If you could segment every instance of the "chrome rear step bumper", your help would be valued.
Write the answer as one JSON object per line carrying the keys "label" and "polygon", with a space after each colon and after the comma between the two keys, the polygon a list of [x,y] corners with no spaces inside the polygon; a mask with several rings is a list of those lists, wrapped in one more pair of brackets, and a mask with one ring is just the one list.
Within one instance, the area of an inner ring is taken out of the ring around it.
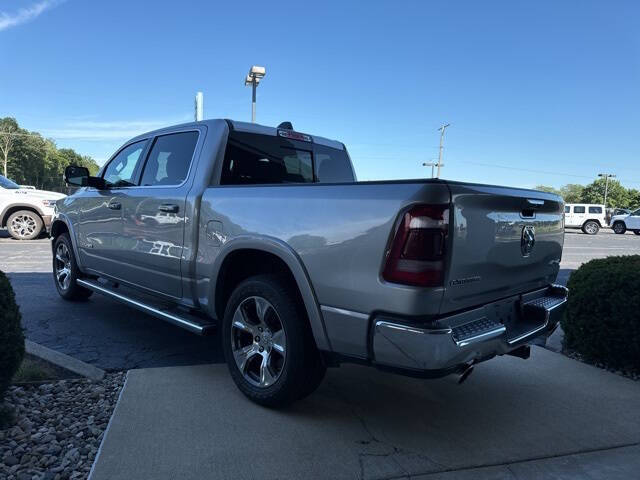
{"label": "chrome rear step bumper", "polygon": [[79,279],[75,282],[81,286],[103,295],[107,296],[143,312],[159,318],[179,327],[200,335],[206,335],[216,326],[212,323],[209,323],[206,319],[175,309],[159,303],[157,304],[142,299],[131,293],[122,293],[107,284],[103,284],[96,280]]}
{"label": "chrome rear step bumper", "polygon": [[378,317],[374,322],[372,345],[374,362],[382,366],[411,370],[415,372],[433,370],[449,371],[457,366],[472,364],[499,355],[505,354],[535,340],[551,334],[555,329],[562,315],[567,302],[568,290],[563,286],[552,285],[547,288],[512,297],[469,311],[442,318],[428,327],[407,324],[392,318]]}

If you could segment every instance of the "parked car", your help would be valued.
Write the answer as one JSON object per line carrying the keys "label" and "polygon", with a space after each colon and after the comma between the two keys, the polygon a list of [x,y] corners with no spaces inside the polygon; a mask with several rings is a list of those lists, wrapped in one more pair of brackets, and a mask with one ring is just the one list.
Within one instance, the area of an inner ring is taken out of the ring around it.
{"label": "parked car", "polygon": [[6,228],[11,236],[18,240],[30,240],[36,238],[42,233],[43,229],[48,230],[51,224],[55,202],[66,195],[58,193],[22,187],[0,174],[0,228]]}
{"label": "parked car", "polygon": [[566,204],[564,208],[565,228],[580,228],[585,234],[594,235],[598,233],[600,228],[605,227],[607,223],[605,215],[605,206],[596,204]]}
{"label": "parked car", "polygon": [[624,234],[628,230],[633,231],[636,235],[640,235],[640,209],[638,209],[628,214],[615,215],[611,219],[611,226],[613,230],[617,234]]}
{"label": "parked car", "polygon": [[358,182],[345,146],[337,141],[294,131],[288,122],[276,128],[234,121],[208,120],[154,131],[134,138],[121,147],[94,178],[82,167],[68,167],[66,181],[81,188],[58,204],[52,229],[54,283],[62,299],[86,299],[95,291],[201,335],[219,328],[226,360],[233,380],[246,396],[262,405],[282,406],[310,394],[321,383],[326,367],[354,361],[403,374],[430,378],[454,374],[463,380],[477,363],[506,353],[527,359],[531,342],[544,342],[556,327],[565,305],[567,290],[554,284],[559,268],[564,238],[562,200],[558,195],[537,191],[432,179]]}

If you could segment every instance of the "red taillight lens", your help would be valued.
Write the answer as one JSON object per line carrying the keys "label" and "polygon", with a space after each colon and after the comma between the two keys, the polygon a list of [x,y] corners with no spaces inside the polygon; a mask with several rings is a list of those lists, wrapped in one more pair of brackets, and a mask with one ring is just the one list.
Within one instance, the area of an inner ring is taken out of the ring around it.
{"label": "red taillight lens", "polygon": [[396,232],[387,256],[383,277],[386,281],[419,286],[439,286],[443,284],[445,247],[448,228],[449,205],[417,205],[405,213]]}

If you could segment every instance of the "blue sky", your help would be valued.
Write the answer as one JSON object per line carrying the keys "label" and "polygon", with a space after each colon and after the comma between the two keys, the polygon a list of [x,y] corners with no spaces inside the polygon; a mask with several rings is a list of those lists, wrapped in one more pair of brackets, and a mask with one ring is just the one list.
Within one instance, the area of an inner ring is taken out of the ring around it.
{"label": "blue sky", "polygon": [[530,187],[541,184],[589,183],[599,171],[614,172],[626,186],[640,188],[640,3],[632,1],[438,2],[279,2],[143,1],[15,0],[0,3],[0,116],[15,116],[22,126],[54,138],[60,146],[71,147],[102,162],[127,138],[154,128],[192,119],[194,92],[204,91],[205,117],[250,120],[250,89],[242,81],[252,63],[267,66],[267,76],[258,89],[257,121],[270,126],[289,119],[298,130],[338,139],[347,144],[360,179],[411,178],[431,175],[421,163],[438,158],[438,125],[449,121],[445,143],[443,178]]}

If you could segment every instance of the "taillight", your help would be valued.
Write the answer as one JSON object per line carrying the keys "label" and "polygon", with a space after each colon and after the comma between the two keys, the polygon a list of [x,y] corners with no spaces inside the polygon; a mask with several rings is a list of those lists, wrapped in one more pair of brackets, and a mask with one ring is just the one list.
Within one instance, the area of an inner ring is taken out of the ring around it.
{"label": "taillight", "polygon": [[418,205],[413,207],[403,215],[388,252],[383,277],[386,281],[419,286],[439,286],[443,284],[445,251],[448,228],[449,205]]}

